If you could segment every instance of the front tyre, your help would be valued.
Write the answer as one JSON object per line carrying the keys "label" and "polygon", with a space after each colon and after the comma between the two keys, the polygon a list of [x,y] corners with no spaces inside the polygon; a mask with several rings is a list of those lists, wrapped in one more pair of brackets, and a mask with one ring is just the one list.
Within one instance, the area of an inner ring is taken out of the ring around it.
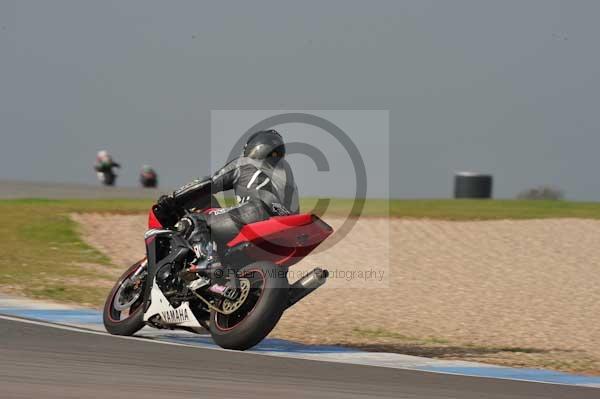
{"label": "front tyre", "polygon": [[[272,331],[286,308],[289,294],[289,284],[287,278],[287,269],[270,262],[261,261],[253,263],[241,269],[239,273],[240,281],[245,279],[249,285],[249,292],[243,294],[243,304],[233,306],[238,309],[227,315],[212,310],[210,317],[210,332],[215,343],[225,349],[246,350],[258,344]],[[221,304],[222,308],[232,308],[232,304],[224,300]]]}
{"label": "front tyre", "polygon": [[127,269],[112,289],[106,300],[103,313],[103,322],[106,329],[110,334],[130,336],[141,329],[144,325],[143,316],[143,296],[144,288],[147,272],[147,261],[144,259],[137,262]]}

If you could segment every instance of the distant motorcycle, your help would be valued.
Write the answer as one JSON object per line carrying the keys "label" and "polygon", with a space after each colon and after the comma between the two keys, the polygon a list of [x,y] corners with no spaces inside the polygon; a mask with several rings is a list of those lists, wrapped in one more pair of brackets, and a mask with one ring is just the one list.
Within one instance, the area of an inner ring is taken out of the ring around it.
{"label": "distant motorcycle", "polygon": [[172,229],[164,229],[151,209],[149,216],[148,230],[145,234],[146,257],[128,268],[110,292],[104,305],[103,322],[108,332],[117,335],[133,335],[145,325],[160,329],[180,329],[198,333],[207,329],[216,343],[226,349],[245,350],[261,342],[273,329],[286,309],[299,301],[325,283],[328,271],[317,268],[292,284],[288,283],[287,269],[311,252],[332,233],[333,229],[316,215],[306,214],[278,216],[239,227],[229,224],[209,226],[215,240],[211,246],[211,255],[226,267],[218,270],[226,270],[216,281],[202,269],[202,258],[188,240],[203,213],[220,212],[220,208],[211,208],[209,200],[202,211],[187,212]]}
{"label": "distant motorcycle", "polygon": [[112,158],[107,151],[103,150],[98,152],[95,163],[94,168],[96,171],[98,180],[104,185],[108,186],[112,186],[115,184],[117,176],[114,172],[112,168],[120,168],[120,165],[112,160]]}
{"label": "distant motorcycle", "polygon": [[143,188],[156,188],[158,184],[158,177],[156,171],[151,167],[147,165],[144,165],[140,173],[140,182]]}

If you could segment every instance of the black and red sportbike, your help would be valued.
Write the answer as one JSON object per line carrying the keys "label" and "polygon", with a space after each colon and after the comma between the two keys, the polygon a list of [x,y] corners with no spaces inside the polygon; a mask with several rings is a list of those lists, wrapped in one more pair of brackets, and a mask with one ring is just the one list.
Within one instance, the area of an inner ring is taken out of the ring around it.
{"label": "black and red sportbike", "polygon": [[117,335],[132,335],[146,325],[161,329],[181,329],[199,333],[208,330],[216,344],[227,349],[246,350],[261,342],[273,329],[285,310],[325,283],[328,271],[317,268],[292,284],[288,280],[288,269],[311,252],[332,233],[333,229],[316,215],[308,214],[280,216],[234,228],[230,225],[210,225],[211,237],[218,237],[212,245],[215,257],[221,265],[219,276],[209,276],[199,265],[197,252],[188,240],[190,232],[202,217],[202,213],[214,212],[219,210],[207,207],[201,211],[187,213],[172,230],[163,228],[151,209],[145,240],[147,253],[145,257],[127,269],[110,292],[104,306],[103,321],[108,332]]}

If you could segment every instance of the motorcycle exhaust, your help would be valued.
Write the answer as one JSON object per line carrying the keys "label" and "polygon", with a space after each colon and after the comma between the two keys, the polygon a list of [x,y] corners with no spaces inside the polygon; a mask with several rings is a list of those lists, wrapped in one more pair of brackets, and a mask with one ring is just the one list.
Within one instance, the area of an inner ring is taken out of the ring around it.
{"label": "motorcycle exhaust", "polygon": [[329,272],[320,268],[315,268],[314,270],[291,285],[289,291],[289,295],[287,307],[288,308],[292,306],[299,301],[314,291],[325,283],[328,276],[329,276]]}

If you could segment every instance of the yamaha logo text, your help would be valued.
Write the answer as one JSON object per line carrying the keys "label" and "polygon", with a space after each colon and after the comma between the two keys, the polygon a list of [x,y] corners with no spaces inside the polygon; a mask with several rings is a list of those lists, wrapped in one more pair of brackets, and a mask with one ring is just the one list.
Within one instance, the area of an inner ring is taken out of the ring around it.
{"label": "yamaha logo text", "polygon": [[161,316],[163,321],[167,323],[180,323],[185,322],[190,320],[187,309],[174,309],[170,310],[161,312]]}

